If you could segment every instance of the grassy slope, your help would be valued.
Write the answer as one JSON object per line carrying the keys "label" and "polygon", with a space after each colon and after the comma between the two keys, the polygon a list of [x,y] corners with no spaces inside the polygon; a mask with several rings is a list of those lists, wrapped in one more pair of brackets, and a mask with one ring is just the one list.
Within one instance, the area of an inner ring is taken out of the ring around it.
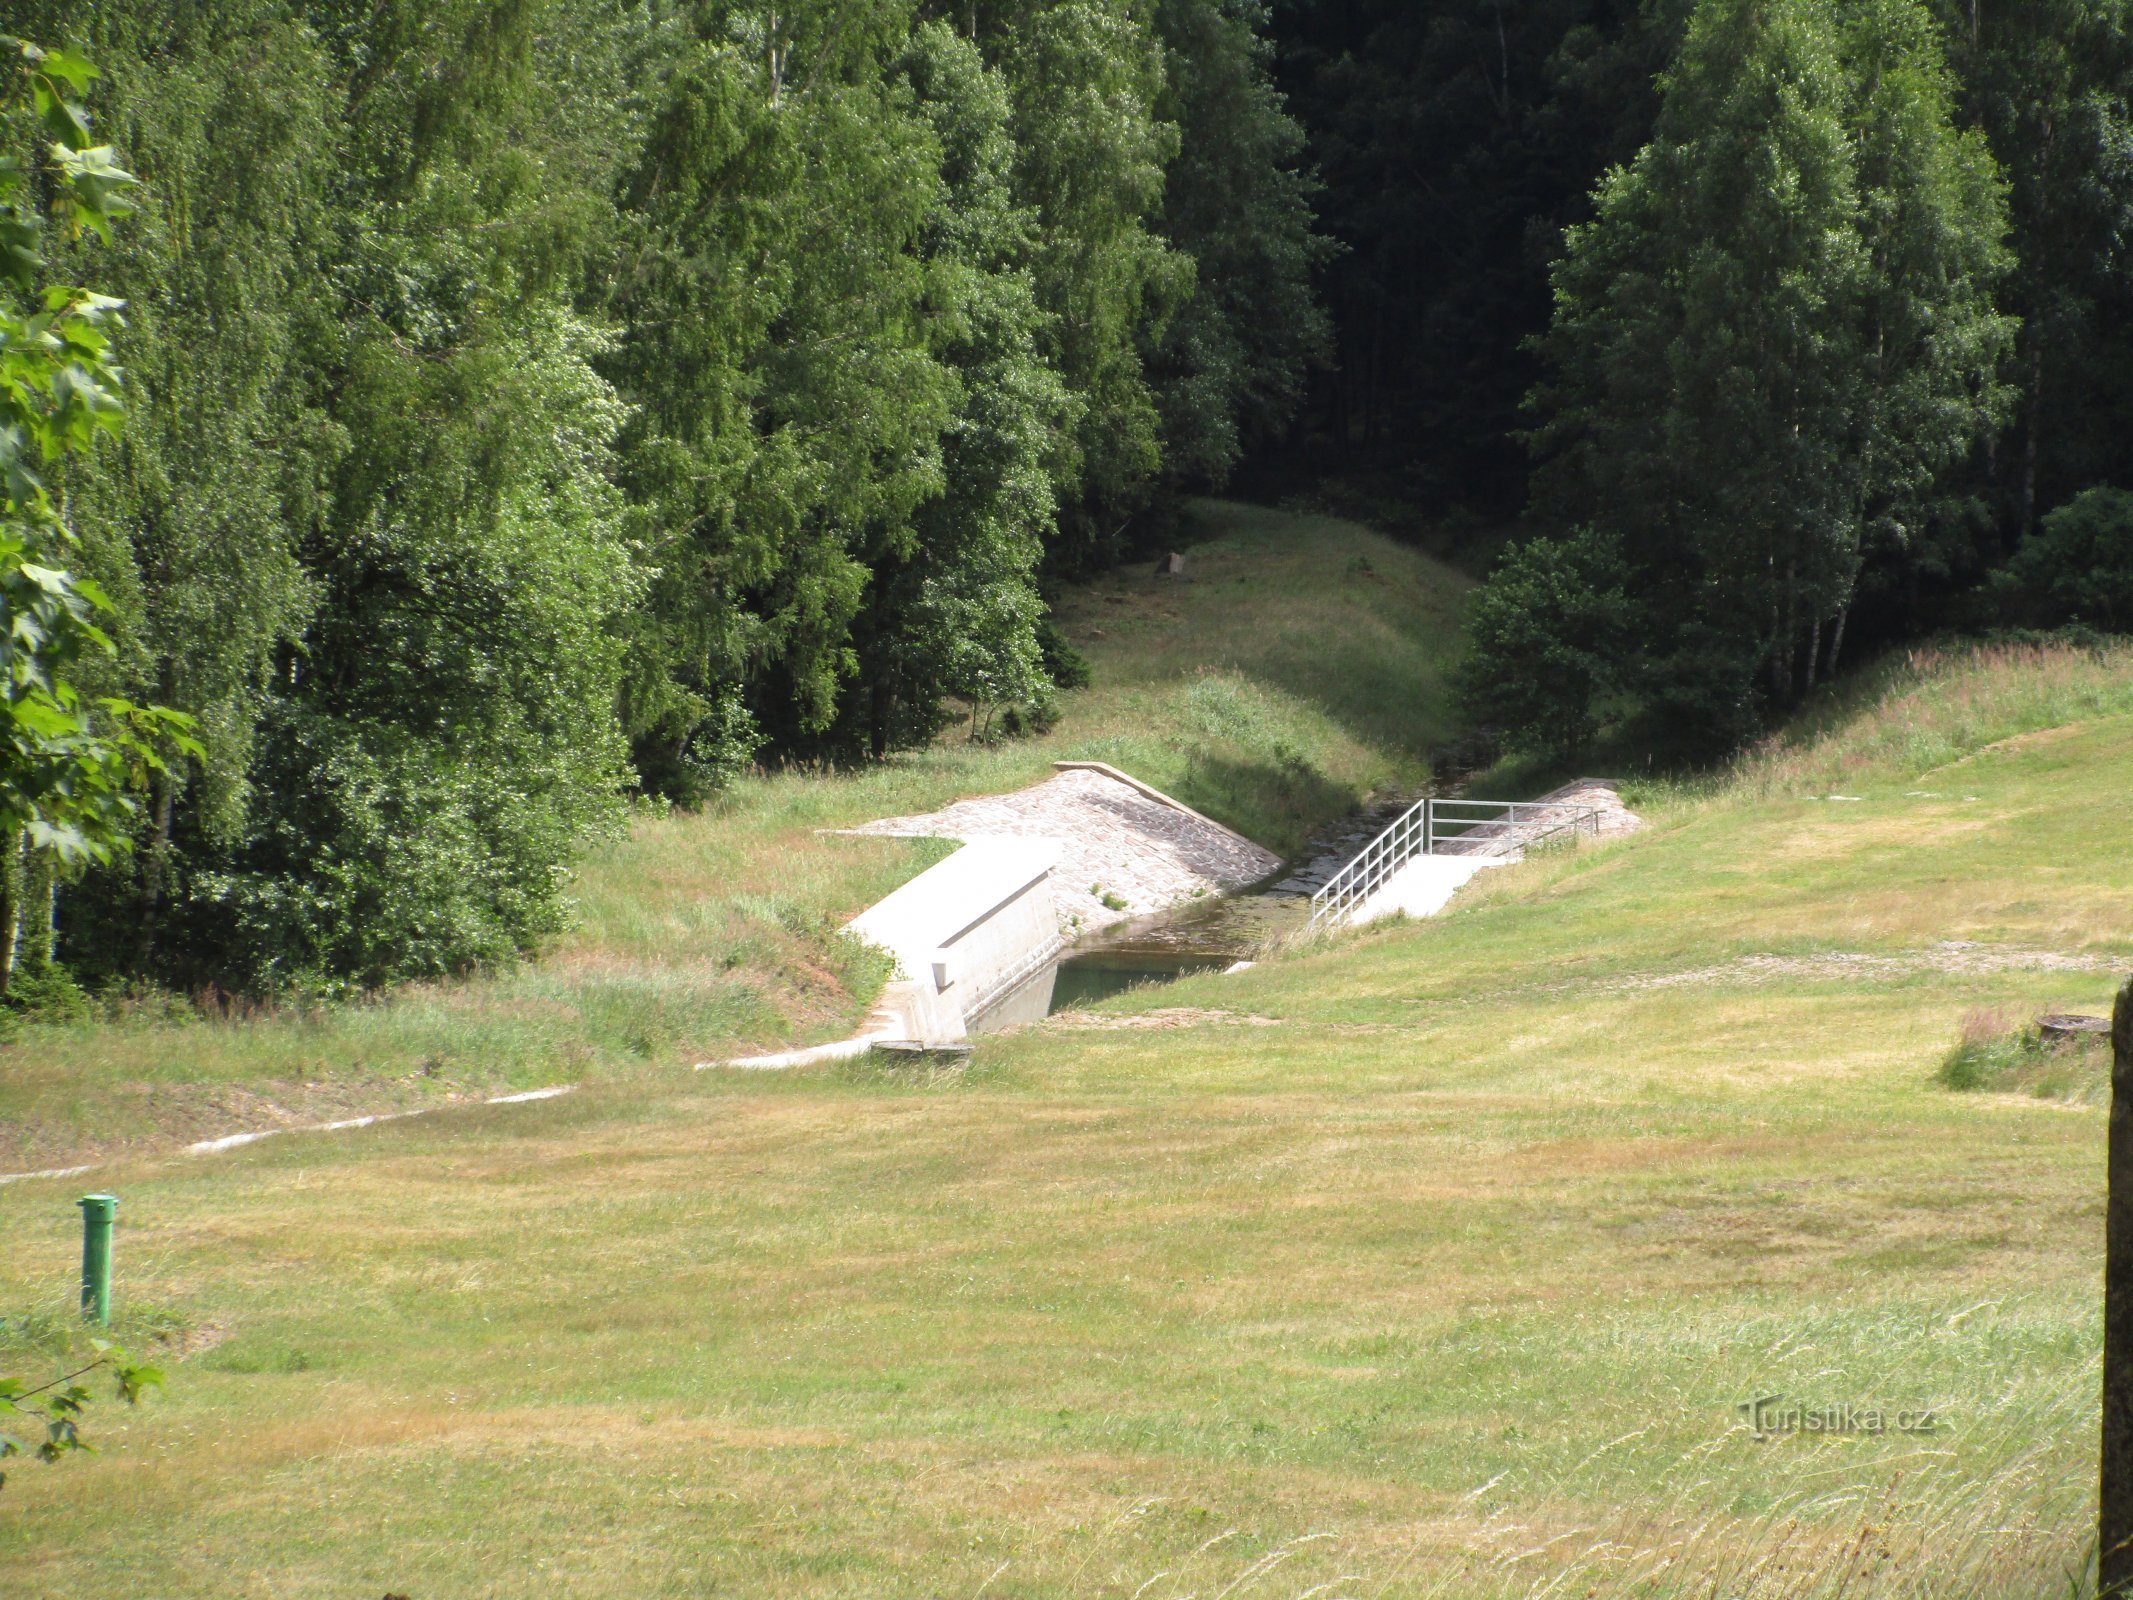
{"label": "grassy slope", "polygon": [[1420,784],[1427,747],[1447,734],[1443,674],[1457,646],[1456,617],[1466,579],[1353,524],[1205,502],[1189,528],[1189,582],[1156,581],[1137,569],[1068,592],[1062,622],[1093,663],[1093,686],[1066,697],[1053,735],[988,749],[958,739],[876,769],[830,778],[789,774],[745,782],[709,814],[640,820],[629,839],[587,863],[579,887],[581,926],[544,960],[490,980],[404,989],[388,1004],[201,1024],[182,1009],[131,1009],[111,1023],[25,1030],[0,1048],[0,1171],[57,1164],[116,1147],[432,1101],[441,1094],[670,1073],[704,1057],[848,1034],[878,985],[881,972],[834,933],[841,923],[939,854],[929,843],[820,837],[815,830],[933,808],[959,796],[1011,789],[1045,776],[1053,759],[1109,760],[1283,852],[1376,790]]}
{"label": "grassy slope", "polygon": [[[121,1278],[136,1328],[171,1315],[219,1335],[139,1417],[100,1416],[105,1456],[10,1478],[0,1548],[10,1588],[106,1594],[1047,1595],[2065,1595],[2092,1503],[2102,1120],[2096,1112],[1940,1089],[1932,1072],[1967,1007],[2100,1010],[2133,951],[2133,867],[2118,801],[2133,776],[2133,657],[2004,659],[1885,680],[1819,741],[1774,749],[1716,796],[1647,796],[1655,826],[1636,839],[1506,871],[1451,916],[1115,1002],[1102,1029],[1065,1020],[984,1046],[969,1071],[929,1075],[860,1067],[581,1097],[125,1169]],[[0,1304],[61,1317],[73,1242],[70,1186],[10,1189]],[[1937,1408],[1932,1435],[1749,1440],[1732,1408],[1774,1391],[1805,1403]]]}

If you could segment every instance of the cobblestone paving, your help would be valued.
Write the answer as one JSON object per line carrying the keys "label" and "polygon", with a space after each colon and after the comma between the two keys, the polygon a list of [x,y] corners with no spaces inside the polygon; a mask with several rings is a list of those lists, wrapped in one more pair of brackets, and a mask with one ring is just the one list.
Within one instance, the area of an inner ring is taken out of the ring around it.
{"label": "cobblestone paving", "polygon": [[1094,930],[1210,895],[1239,890],[1262,880],[1283,865],[1276,856],[1218,824],[1166,804],[1103,772],[1075,767],[1015,793],[961,800],[931,814],[882,819],[847,831],[857,834],[968,839],[1005,836],[1057,838],[1065,852],[1052,880],[1063,933],[1070,940]]}
{"label": "cobblestone paving", "polygon": [[1286,898],[1312,896],[1414,803],[1405,796],[1378,804],[1330,826],[1311,841],[1296,868],[1267,891],[1269,895]]}
{"label": "cobblestone paving", "polygon": [[1581,778],[1539,797],[1542,803],[1588,806],[1599,810],[1598,834],[1603,837],[1631,832],[1643,826],[1643,819],[1627,809],[1612,781],[1592,778]]}

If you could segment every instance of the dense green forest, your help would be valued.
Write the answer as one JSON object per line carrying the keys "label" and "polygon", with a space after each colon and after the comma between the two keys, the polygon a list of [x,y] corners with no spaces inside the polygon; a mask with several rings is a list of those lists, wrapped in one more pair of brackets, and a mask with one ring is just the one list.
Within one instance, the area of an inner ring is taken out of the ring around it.
{"label": "dense green forest", "polygon": [[1284,426],[1325,343],[1300,134],[1272,91],[1259,11],[1211,0],[992,0],[937,10],[903,0],[680,4],[618,0],[60,0],[12,7],[11,27],[69,50],[73,87],[36,67],[9,125],[17,169],[41,172],[50,99],[68,98],[129,186],[114,228],[51,227],[37,277],[122,299],[123,431],[46,472],[75,544],[66,565],[109,595],[111,652],[82,658],[83,687],[189,716],[193,749],[147,770],[130,850],[59,876],[36,841],[10,854],[34,962],[56,917],[75,973],[252,988],[438,973],[510,955],[558,924],[568,866],[636,791],[691,804],[757,757],[874,757],[933,735],[951,696],[1040,719],[1071,662],[1046,626],[1039,578],[1112,560],[1170,484],[1219,482],[1245,448]]}
{"label": "dense green forest", "polygon": [[7,61],[0,219],[6,606],[14,622],[0,981],[30,995],[58,958],[77,979],[259,990],[370,985],[510,958],[561,924],[571,863],[640,797],[694,806],[757,760],[869,760],[931,740],[960,706],[997,707],[1000,728],[1042,725],[1080,668],[1047,619],[1046,586],[1147,549],[1176,491],[1216,486],[1254,460],[1518,531],[1474,603],[1465,702],[1514,746],[1569,758],[1597,737],[1698,757],[1733,747],[1872,645],[1946,626],[2133,625],[2133,23],[2124,0],[1063,0],[582,0],[18,0]]}
{"label": "dense green forest", "polygon": [[1522,522],[1525,535],[1475,604],[1468,704],[1517,743],[1567,757],[1608,727],[1628,749],[1707,757],[1750,735],[1864,647],[1936,629],[2129,623],[2133,597],[2133,11],[2117,0],[1543,0],[1535,4],[1293,0],[1275,11],[1281,84],[1308,129],[1324,228],[1341,249],[1323,277],[1338,347],[1304,417],[1314,462],[1418,504]]}

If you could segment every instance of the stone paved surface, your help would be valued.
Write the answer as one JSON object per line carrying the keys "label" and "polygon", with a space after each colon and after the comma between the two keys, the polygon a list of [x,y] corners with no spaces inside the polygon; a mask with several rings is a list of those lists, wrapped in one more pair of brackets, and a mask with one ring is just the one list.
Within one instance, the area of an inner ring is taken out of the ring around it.
{"label": "stone paved surface", "polygon": [[1405,796],[1373,806],[1334,824],[1314,838],[1307,847],[1302,863],[1266,892],[1275,897],[1307,897],[1315,894],[1415,802]]}
{"label": "stone paved surface", "polygon": [[1626,808],[1613,781],[1593,778],[1580,778],[1539,798],[1542,803],[1562,803],[1594,807],[1600,812],[1598,831],[1601,838],[1635,831],[1643,825],[1643,819]]}
{"label": "stone paved surface", "polygon": [[1561,809],[1527,814],[1516,823],[1486,823],[1473,827],[1453,840],[1439,840],[1439,854],[1516,855],[1523,846],[1573,820],[1581,809],[1597,810],[1596,835],[1604,838],[1631,832],[1642,826],[1642,819],[1625,807],[1612,781],[1583,777],[1548,793],[1527,804]]}
{"label": "stone paved surface", "polygon": [[[1060,841],[1065,852],[1052,880],[1063,933],[1070,941],[1093,930],[1166,909],[1200,896],[1236,891],[1262,880],[1281,866],[1280,859],[1229,829],[1165,803],[1101,771],[1078,767],[1014,793],[962,800],[931,814],[883,819],[847,831],[858,834],[969,839],[1005,836],[1050,837]],[[1106,894],[1123,905],[1104,904]]]}

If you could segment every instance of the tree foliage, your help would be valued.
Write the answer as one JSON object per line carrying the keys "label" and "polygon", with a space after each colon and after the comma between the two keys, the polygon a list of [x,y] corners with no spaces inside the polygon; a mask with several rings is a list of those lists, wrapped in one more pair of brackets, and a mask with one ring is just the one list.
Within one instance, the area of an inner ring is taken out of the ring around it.
{"label": "tree foliage", "polygon": [[1742,734],[1836,665],[1845,649],[1986,619],[2026,589],[1987,581],[2064,505],[2093,484],[2133,488],[2133,333],[2133,14],[2123,0],[2055,0],[1996,6],[1961,0],[1724,7],[1690,0],[1543,0],[1523,7],[1452,0],[1289,0],[1274,12],[1281,73],[1324,179],[1323,225],[1345,250],[1325,271],[1338,362],[1314,387],[1306,438],[1367,486],[1499,518],[1527,512],[1531,535],[1574,544],[1588,522],[1623,559],[1624,593],[1645,616],[1627,644],[1615,708],[1673,709],[1709,744]]}
{"label": "tree foliage", "polygon": [[[135,1362],[119,1345],[100,1339],[91,1341],[93,1357],[43,1383],[32,1383],[15,1376],[0,1377],[0,1418],[29,1418],[44,1434],[32,1446],[10,1433],[0,1432],[0,1461],[19,1455],[33,1455],[44,1464],[54,1464],[75,1452],[95,1449],[80,1432],[80,1424],[94,1393],[82,1380],[102,1371],[111,1377],[115,1396],[130,1406],[137,1405],[149,1388],[162,1386],[165,1376],[153,1365]],[[6,1471],[0,1471],[0,1488],[6,1483]]]}
{"label": "tree foliage", "polygon": [[1959,115],[1986,138],[2006,179],[2020,262],[2006,284],[2006,305],[2021,321],[2016,357],[2008,374],[2018,394],[2014,427],[1974,478],[1995,513],[1981,552],[1960,564],[1972,573],[2035,531],[2042,512],[2097,481],[2133,486],[2124,439],[2133,418],[2133,195],[2133,13],[2123,0],[2028,0],[2022,5],[1985,5],[1979,0],[1935,0],[1959,90]]}
{"label": "tree foliage", "polygon": [[2042,613],[2034,619],[2045,623],[2084,622],[2110,631],[2133,632],[2133,492],[2107,486],[2092,487],[2045,516],[2038,536],[2026,542],[2004,573],[2005,586],[2021,604]]}
{"label": "tree foliage", "polygon": [[1634,647],[1634,611],[1624,590],[1625,576],[1619,554],[1599,535],[1589,532],[1573,539],[1534,539],[1512,550],[1487,585],[1477,592],[1468,619],[1470,649],[1461,666],[1458,694],[1474,721],[1497,726],[1508,743],[1559,759],[1570,759],[1588,743],[1610,698],[1623,691],[1624,663]]}
{"label": "tree foliage", "polygon": [[[914,1],[363,0],[24,0],[25,21],[83,50],[42,59],[81,117],[51,172],[67,218],[53,261],[77,276],[92,258],[107,292],[38,311],[72,355],[38,422],[52,439],[106,431],[121,349],[134,407],[125,435],[49,472],[79,534],[80,561],[18,560],[14,611],[53,635],[21,682],[52,753],[96,722],[103,756],[55,767],[95,869],[12,919],[86,973],[244,987],[367,986],[512,958],[568,918],[568,866],[638,789],[693,802],[759,756],[880,754],[936,735],[954,706],[1041,708],[1053,693],[1038,573],[1106,558],[1163,482],[1210,474],[1203,446],[1277,426],[1313,328],[1296,142],[1271,94],[1255,15],[1211,7],[1183,49],[1128,0],[1039,0],[938,16]],[[1239,134],[1218,184],[1265,195],[1250,240],[1165,210],[1181,114]],[[162,763],[131,700],[157,700],[194,719],[199,738]],[[1198,285],[1200,357],[1164,340]],[[88,142],[86,57],[102,63]],[[83,689],[40,686],[64,659]],[[136,208],[108,244],[100,219]]]}
{"label": "tree foliage", "polygon": [[1313,289],[1314,274],[1331,259],[1328,242],[1314,232],[1311,205],[1318,186],[1303,164],[1303,135],[1270,78],[1265,6],[1206,0],[1166,0],[1155,12],[1168,66],[1164,113],[1180,130],[1180,146],[1166,180],[1162,226],[1167,239],[1190,255],[1197,269],[1193,292],[1166,323],[1154,350],[1166,469],[1171,475],[1219,487],[1249,449],[1267,447],[1286,429],[1302,400],[1307,377],[1330,357],[1331,327]]}
{"label": "tree foliage", "polygon": [[936,22],[918,29],[899,65],[939,151],[941,181],[917,244],[926,269],[934,358],[954,381],[954,410],[941,433],[941,492],[916,509],[909,538],[873,561],[856,638],[865,693],[850,700],[848,718],[864,716],[867,747],[876,756],[936,732],[949,696],[975,706],[1034,703],[1050,692],[1036,629],[1044,614],[1035,576],[1055,527],[1059,487],[1053,475],[1075,407],[1064,382],[1040,355],[1047,325],[1026,260],[1038,219],[1015,195],[1011,94],[1000,71],[986,63],[976,45]]}
{"label": "tree foliage", "polygon": [[1684,0],[1283,0],[1272,13],[1282,83],[1309,137],[1307,155],[1323,177],[1316,204],[1324,231],[1342,247],[1322,273],[1334,330],[1334,360],[1317,381],[1308,434],[1345,470],[1386,471],[1402,491],[1436,504],[1456,500],[1492,517],[1517,513],[1527,494],[1521,404],[1540,369],[1526,342],[1550,320],[1549,269],[1564,227],[1589,217],[1588,192],[1609,164],[1629,160],[1650,134],[1657,101],[1654,78],[1680,37]]}
{"label": "tree foliage", "polygon": [[46,479],[121,426],[124,410],[112,344],[123,300],[52,279],[47,243],[108,242],[136,180],[95,137],[80,100],[98,71],[81,55],[0,37],[8,80],[0,88],[0,116],[30,130],[11,147],[0,147],[0,626],[0,938],[0,994],[13,979],[20,884],[26,861],[46,854],[67,867],[111,859],[130,846],[135,794],[152,773],[197,750],[184,715],[111,695],[85,696],[78,677],[94,656],[115,649],[97,618],[112,606],[96,582],[71,570],[75,540]]}
{"label": "tree foliage", "polygon": [[632,712],[641,752],[687,789],[745,753],[702,744],[761,726],[794,741],[818,738],[834,724],[845,687],[859,669],[852,637],[873,564],[908,550],[916,508],[942,491],[940,440],[954,409],[954,380],[928,347],[927,268],[918,242],[939,190],[938,145],[883,59],[904,37],[898,18],[827,5],[810,8],[711,7],[702,14],[624,192],[638,238],[621,308],[627,325],[617,378],[639,411],[623,471],[651,534],[657,638],[637,666],[668,675],[637,684]]}
{"label": "tree foliage", "polygon": [[1113,0],[1033,0],[1010,17],[997,48],[1012,97],[1016,192],[1037,216],[1029,260],[1039,303],[1047,314],[1042,352],[1075,398],[1060,469],[1064,488],[1059,563],[1079,570],[1117,557],[1130,518],[1143,508],[1162,462],[1161,407],[1147,368],[1148,349],[1195,286],[1195,262],[1164,239],[1158,225],[1167,167],[1180,151],[1178,128],[1160,115],[1165,83],[1162,45],[1138,10]]}
{"label": "tree foliage", "polygon": [[1930,20],[1911,0],[1703,0],[1669,74],[1652,143],[1601,182],[1593,220],[1570,230],[1555,278],[1555,319],[1542,347],[1552,372],[1538,391],[1541,504],[1557,523],[1585,528],[1621,555],[1636,616],[1619,674],[1672,725],[1723,743],[1754,726],[1758,674],[1766,697],[1782,704],[1834,667],[1863,564],[1876,540],[1901,546],[1927,518],[1939,479],[1988,437],[2005,409],[1999,370],[2013,331],[1993,299],[2008,262],[2002,189],[1983,141],[1953,125],[1951,86]]}

